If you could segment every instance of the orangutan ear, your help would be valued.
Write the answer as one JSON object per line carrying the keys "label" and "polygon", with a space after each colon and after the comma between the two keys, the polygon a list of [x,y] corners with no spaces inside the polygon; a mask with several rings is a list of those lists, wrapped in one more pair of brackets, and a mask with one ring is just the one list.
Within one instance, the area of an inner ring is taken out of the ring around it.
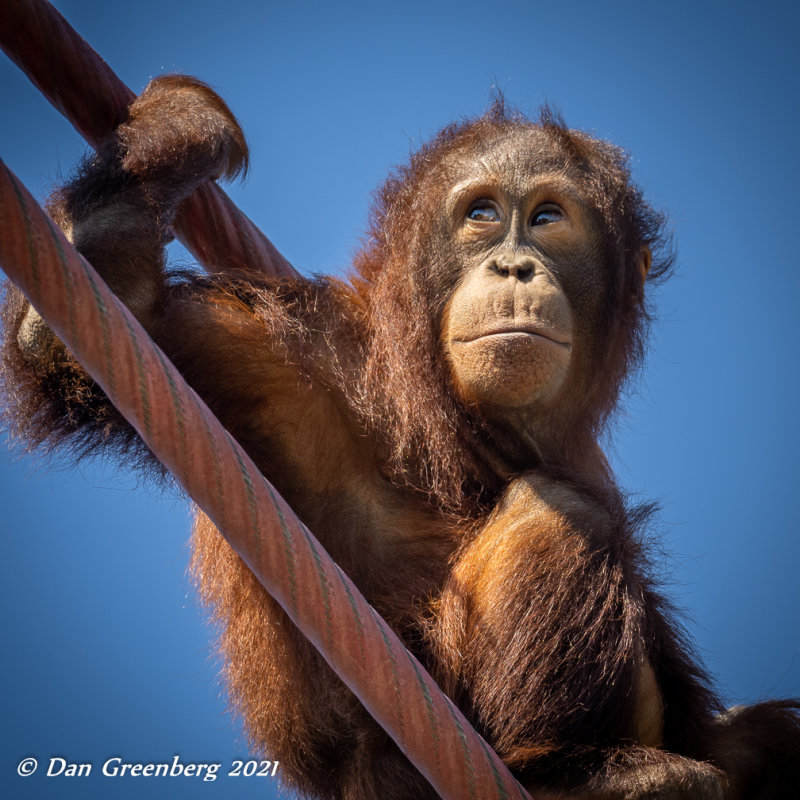
{"label": "orangutan ear", "polygon": [[646,281],[652,262],[652,254],[650,248],[643,245],[636,259],[636,262],[642,278],[642,285]]}

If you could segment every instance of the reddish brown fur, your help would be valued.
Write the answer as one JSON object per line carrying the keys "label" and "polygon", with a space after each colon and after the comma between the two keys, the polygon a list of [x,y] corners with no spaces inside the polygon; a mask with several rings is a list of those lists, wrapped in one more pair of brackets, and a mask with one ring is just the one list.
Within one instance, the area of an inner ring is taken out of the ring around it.
{"label": "reddish brown fur", "polygon": [[[720,708],[664,600],[655,592],[638,535],[649,510],[627,509],[595,440],[614,409],[622,383],[641,358],[648,317],[643,291],[644,251],[653,253],[650,281],[667,275],[671,258],[662,223],[630,181],[624,155],[613,146],[567,128],[550,111],[534,124],[496,105],[483,118],[447,128],[392,176],[379,194],[368,241],[347,283],[329,279],[269,281],[248,273],[165,278],[163,249],[177,202],[204,179],[233,174],[247,163],[244,139],[228,109],[205,85],[174,75],[155,81],[132,108],[131,118],[74,180],[51,199],[50,212],[138,317],[359,587],[526,784],[548,797],[625,798],[793,798],[800,764],[800,727],[793,703],[764,704],[715,720]],[[508,147],[532,131],[541,139],[539,161],[577,185],[602,250],[602,295],[596,316],[579,322],[592,333],[575,370],[576,391],[548,417],[533,451],[522,445],[517,431],[459,397],[442,353],[442,317],[464,267],[451,258],[445,232],[435,222],[454,168],[490,147]],[[285,779],[308,796],[357,800],[431,797],[430,789],[202,515],[197,515],[191,573],[219,631],[219,649],[232,706],[243,718],[254,749],[280,760]],[[19,437],[32,445],[66,446],[79,456],[101,445],[139,463],[149,460],[133,433],[14,289],[9,289],[5,310],[4,383],[9,418]]]}
{"label": "reddish brown fur", "polygon": [[[475,481],[492,484],[491,472],[481,467],[473,431],[482,424],[454,401],[445,368],[437,354],[441,309],[456,276],[437,262],[438,275],[432,271],[429,258],[435,233],[416,220],[433,217],[433,208],[441,199],[441,184],[446,184],[448,160],[479,149],[486,140],[531,127],[531,122],[507,112],[500,101],[483,118],[447,128],[415,154],[408,166],[398,168],[377,195],[366,248],[355,258],[355,286],[367,301],[370,335],[365,374],[365,396],[376,419],[375,431],[391,437],[391,464],[412,484],[431,492],[438,502],[457,508],[471,508],[477,496]],[[645,204],[638,189],[630,183],[625,153],[609,144],[568,129],[546,108],[539,123],[552,143],[552,163],[580,174],[583,188],[606,228],[611,262],[620,262],[622,279],[609,287],[605,317],[608,326],[595,370],[586,387],[584,409],[571,420],[560,451],[568,458],[579,445],[589,449],[614,407],[624,378],[642,357],[648,315],[642,299],[642,285],[636,258],[643,245],[656,255],[648,277],[652,282],[666,276],[672,264],[672,254],[663,230],[663,218]],[[412,456],[413,469],[403,469],[403,459]],[[486,444],[484,429],[477,436]]]}

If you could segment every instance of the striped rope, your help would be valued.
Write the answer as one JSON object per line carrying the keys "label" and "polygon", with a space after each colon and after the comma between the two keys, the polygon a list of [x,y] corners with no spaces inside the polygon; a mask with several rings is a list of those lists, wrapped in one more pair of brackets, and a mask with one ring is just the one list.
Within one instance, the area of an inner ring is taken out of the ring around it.
{"label": "striped rope", "polygon": [[270,593],[442,797],[460,800],[467,798],[530,798],[503,764],[392,631],[226,431],[91,266],[77,252],[11,172],[0,161],[0,266],[34,303],[41,314],[198,505],[205,512]]}
{"label": "striped rope", "polygon": [[[204,510],[262,583],[443,798],[498,798],[530,798],[495,754],[424,670],[224,429],[88,263],[72,247],[10,171],[0,161],[0,265],[22,290],[200,507]],[[46,0],[0,0],[0,46],[91,144],[97,145],[123,122],[134,94]],[[293,267],[217,185],[209,182],[183,203],[174,229],[193,255],[209,269],[251,268],[276,276],[297,276]]]}

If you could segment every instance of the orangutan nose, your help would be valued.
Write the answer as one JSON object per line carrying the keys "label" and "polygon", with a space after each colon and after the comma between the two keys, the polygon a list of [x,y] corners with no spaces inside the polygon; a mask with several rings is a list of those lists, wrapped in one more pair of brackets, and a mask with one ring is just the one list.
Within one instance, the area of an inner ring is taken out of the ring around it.
{"label": "orangutan nose", "polygon": [[533,259],[529,257],[520,255],[501,256],[490,261],[489,269],[502,277],[511,277],[523,282],[529,280],[534,274],[536,265]]}

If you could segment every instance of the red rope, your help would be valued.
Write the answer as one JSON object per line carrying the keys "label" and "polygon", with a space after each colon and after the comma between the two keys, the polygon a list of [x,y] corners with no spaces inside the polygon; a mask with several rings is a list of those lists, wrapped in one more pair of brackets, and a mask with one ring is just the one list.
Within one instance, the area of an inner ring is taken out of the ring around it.
{"label": "red rope", "polygon": [[[135,95],[115,74],[106,63],[46,0],[0,0],[0,45],[7,54],[28,76],[33,83],[94,147],[127,119],[127,108]],[[258,228],[235,205],[219,186],[211,182],[199,189],[181,205],[174,227],[177,235],[199,262],[212,271],[240,268],[259,270],[273,276],[297,276],[297,272]]]}
{"label": "red rope", "polygon": [[167,466],[285,611],[444,799],[529,798],[504,765],[410,653],[235,442],[91,266],[75,250],[11,172],[0,161],[0,264],[144,439],[155,455]]}
{"label": "red rope", "polygon": [[[529,798],[504,765],[409,652],[205,406],[89,264],[74,249],[10,171],[0,161],[0,264],[164,463],[342,679],[445,799]],[[97,144],[124,120],[133,94],[45,0],[0,0],[0,44],[36,85],[91,143]],[[215,184],[207,184],[183,205],[179,228],[188,247],[209,268],[255,267],[275,275],[295,275],[293,268]]]}

